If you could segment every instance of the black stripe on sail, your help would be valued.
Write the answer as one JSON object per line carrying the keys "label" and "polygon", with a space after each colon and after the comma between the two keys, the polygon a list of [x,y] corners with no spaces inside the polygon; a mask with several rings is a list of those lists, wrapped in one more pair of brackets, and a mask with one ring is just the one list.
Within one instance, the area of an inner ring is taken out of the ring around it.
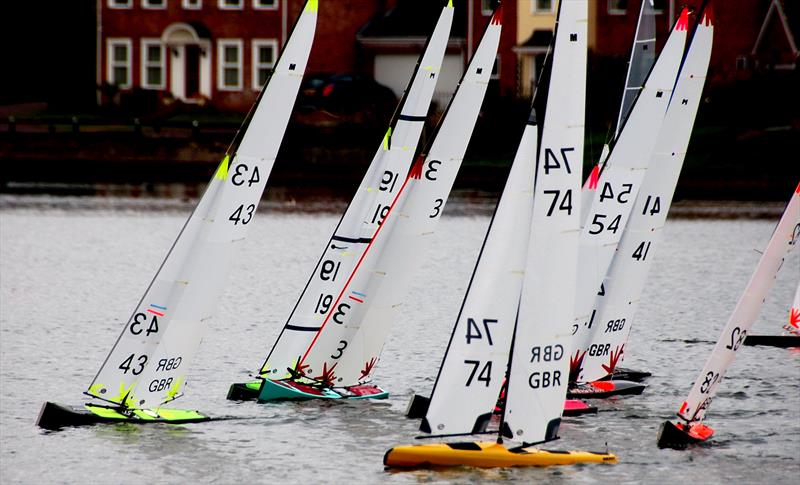
{"label": "black stripe on sail", "polygon": [[354,243],[370,243],[372,240],[372,238],[351,238],[339,236],[334,235],[331,239],[335,241]]}
{"label": "black stripe on sail", "polygon": [[288,330],[303,331],[315,332],[320,330],[321,327],[312,327],[302,326],[290,325],[286,324],[284,328]]}
{"label": "black stripe on sail", "polygon": [[426,120],[426,116],[416,116],[400,114],[398,117],[399,120],[413,122],[423,122]]}

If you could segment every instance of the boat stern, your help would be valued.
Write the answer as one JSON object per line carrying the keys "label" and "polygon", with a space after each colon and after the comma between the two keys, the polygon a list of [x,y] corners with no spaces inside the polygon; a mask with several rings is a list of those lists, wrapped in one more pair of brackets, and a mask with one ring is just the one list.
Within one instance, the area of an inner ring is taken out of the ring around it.
{"label": "boat stern", "polygon": [[713,429],[701,423],[674,423],[670,421],[665,421],[661,426],[659,430],[657,443],[659,448],[685,449],[689,445],[704,442],[710,439],[715,434]]}

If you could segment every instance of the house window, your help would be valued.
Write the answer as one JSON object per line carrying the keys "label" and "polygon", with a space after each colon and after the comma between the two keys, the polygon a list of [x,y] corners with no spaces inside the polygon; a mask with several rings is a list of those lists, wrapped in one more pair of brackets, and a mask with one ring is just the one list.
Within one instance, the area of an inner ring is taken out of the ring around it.
{"label": "house window", "polygon": [[132,6],[132,0],[108,0],[107,4],[109,9],[130,9]]}
{"label": "house window", "polygon": [[492,68],[492,72],[490,78],[491,79],[499,79],[500,77],[500,54],[497,54]]}
{"label": "house window", "polygon": [[277,10],[278,6],[277,0],[252,0],[253,9],[260,10]]}
{"label": "house window", "polygon": [[626,0],[608,0],[608,14],[613,15],[626,15],[628,1]]}
{"label": "house window", "polygon": [[182,0],[182,6],[184,9],[191,10],[198,10],[202,8],[202,0]]}
{"label": "house window", "polygon": [[159,39],[142,39],[141,44],[141,86],[146,89],[165,89],[165,50]]}
{"label": "house window", "polygon": [[267,80],[275,64],[278,46],[277,40],[271,39],[253,39],[252,44],[252,86],[254,90],[260,90]]}
{"label": "house window", "polygon": [[234,91],[242,89],[242,40],[238,39],[220,39],[218,42],[217,57],[218,55],[218,89],[225,91]]}
{"label": "house window", "polygon": [[218,0],[218,8],[222,9],[235,10],[241,10],[243,7],[243,0]]}
{"label": "house window", "polygon": [[482,0],[481,3],[481,12],[484,16],[488,16],[492,14],[493,12],[493,4],[496,3],[492,0]]}
{"label": "house window", "polygon": [[142,0],[142,8],[147,9],[166,9],[166,0]]}
{"label": "house window", "polygon": [[131,39],[107,39],[107,68],[106,79],[109,84],[115,85],[121,88],[129,88],[131,85]]}
{"label": "house window", "polygon": [[555,0],[531,0],[532,12],[535,13],[554,13],[554,6]]}

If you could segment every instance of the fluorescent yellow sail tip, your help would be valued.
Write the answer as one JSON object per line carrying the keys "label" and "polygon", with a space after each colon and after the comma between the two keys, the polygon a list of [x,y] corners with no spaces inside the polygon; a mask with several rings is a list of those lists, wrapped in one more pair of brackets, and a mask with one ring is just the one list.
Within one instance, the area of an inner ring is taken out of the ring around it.
{"label": "fluorescent yellow sail tip", "polygon": [[225,180],[228,175],[229,159],[229,155],[226,155],[223,159],[218,168],[215,174],[214,178],[221,180]]}
{"label": "fluorescent yellow sail tip", "polygon": [[318,1],[320,0],[308,0],[306,6],[305,11],[310,12],[317,12],[318,10]]}
{"label": "fluorescent yellow sail tip", "polygon": [[390,148],[390,139],[392,130],[390,126],[386,133],[383,142],[383,148],[388,151]]}
{"label": "fluorescent yellow sail tip", "polygon": [[447,7],[449,8],[453,8],[453,4],[452,0],[449,0],[448,3]]}

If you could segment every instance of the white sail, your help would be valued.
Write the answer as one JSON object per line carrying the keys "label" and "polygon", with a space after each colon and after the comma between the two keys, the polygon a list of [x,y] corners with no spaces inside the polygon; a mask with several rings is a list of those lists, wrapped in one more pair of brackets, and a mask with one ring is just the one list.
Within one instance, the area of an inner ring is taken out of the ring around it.
{"label": "white sail", "polygon": [[524,131],[503,191],[482,248],[433,389],[427,413],[421,428],[425,432],[441,434],[456,434],[482,431],[495,406],[506,372],[513,331],[515,324],[527,254],[527,246],[533,203],[533,188],[538,132],[534,111],[531,116]]}
{"label": "white sail", "polygon": [[[652,4],[653,0],[642,0],[630,58],[628,64],[628,69],[613,140],[617,139],[621,130],[627,119],[634,102],[638,96],[655,60],[655,12]],[[582,229],[589,212],[600,173],[609,155],[609,144],[605,143],[603,147],[597,164],[591,172],[584,185],[581,196],[581,213]]]}
{"label": "white sail", "polygon": [[[379,357],[391,325],[404,309],[403,303],[409,281],[423,261],[461,164],[488,86],[501,34],[501,12],[499,8],[494,14],[443,118],[427,155],[419,158],[409,174],[403,193],[387,217],[390,227],[383,228],[345,291],[356,291],[364,296],[359,298],[362,302],[353,301],[353,312],[343,317],[344,324],[328,327],[315,344],[314,353],[327,358],[327,369],[336,365],[336,384],[347,386],[356,384],[368,377]],[[346,345],[346,350],[341,353],[336,350]]]}
{"label": "white sail", "polygon": [[578,261],[580,274],[576,296],[576,310],[573,326],[573,363],[581,358],[577,352],[589,344],[596,315],[592,313],[595,298],[608,271],[626,227],[646,173],[651,163],[651,156],[671,98],[685,48],[688,26],[688,9],[684,9],[643,87],[640,95],[636,101],[602,172],[587,219],[581,233]]}
{"label": "white sail", "polygon": [[234,251],[234,244],[243,240],[261,197],[283,137],[308,59],[316,28],[318,0],[309,0],[265,88],[232,160],[226,156],[193,213],[182,230],[154,279],[87,392],[91,396],[132,407],[155,407],[178,396],[185,382],[185,376],[209,321],[214,315]]}
{"label": "white sail", "polygon": [[610,374],[623,358],[624,349],[650,266],[667,217],[684,159],[702,94],[712,48],[713,26],[706,15],[698,26],[692,39],[653,154],[653,160],[644,181],[621,242],[604,284],[604,294],[596,297],[594,304],[594,319],[589,338],[581,342],[573,359],[577,381],[586,382],[596,380]]}
{"label": "white sail", "polygon": [[800,283],[799,283],[796,291],[794,297],[788,316],[788,320],[787,324],[784,328],[788,331],[796,335],[800,335]]}
{"label": "white sail", "polygon": [[623,94],[614,138],[617,139],[640,92],[655,60],[655,40],[656,42],[654,0],[642,0],[627,72],[625,88]]}
{"label": "white sail", "polygon": [[709,358],[693,386],[686,400],[682,403],[677,415],[690,422],[700,421],[704,418],[718,387],[761,309],[763,303],[772,287],[778,271],[782,265],[785,258],[800,238],[800,184],[798,184],[758,264]]}
{"label": "white sail", "polygon": [[579,200],[583,154],[587,58],[588,0],[562,0],[559,5],[552,70],[536,174],[533,211],[526,266],[509,368],[508,387],[502,432],[505,436],[527,443],[547,441],[556,437],[566,394],[568,363],[577,274],[577,258],[580,227]]}
{"label": "white sail", "polygon": [[453,6],[449,5],[444,7],[403,99],[400,113],[393,128],[389,129],[354,197],[324,251],[308,283],[261,370],[261,376],[273,379],[290,377],[289,368],[313,377],[329,375],[322,365],[323,360],[333,354],[319,355],[310,352],[322,330],[330,322],[338,326],[343,318],[353,311],[353,304],[358,302],[347,298],[363,299],[357,295],[344,295],[344,288],[367,250],[400,191],[416,151],[441,67],[453,19]]}

